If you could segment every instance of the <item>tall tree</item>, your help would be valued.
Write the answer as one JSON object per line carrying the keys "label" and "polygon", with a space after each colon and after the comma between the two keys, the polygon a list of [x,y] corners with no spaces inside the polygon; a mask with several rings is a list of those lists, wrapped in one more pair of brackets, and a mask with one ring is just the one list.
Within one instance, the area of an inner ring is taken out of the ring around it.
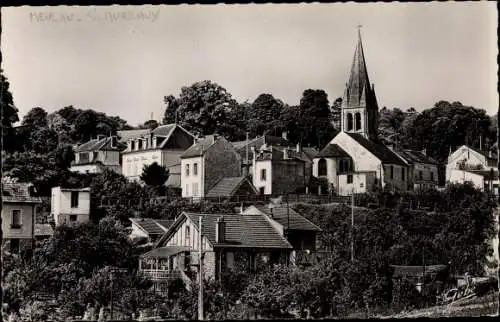
{"label": "tall tree", "polygon": [[300,101],[299,118],[300,122],[299,127],[301,130],[301,143],[317,147],[317,148],[321,148],[331,140],[334,134],[334,129],[331,123],[330,110],[328,96],[324,90],[318,90],[309,89],[304,91],[303,95]]}
{"label": "tall tree", "polygon": [[178,115],[176,115],[177,111],[179,107],[179,101],[172,95],[168,95],[170,96],[164,96],[164,103],[166,107],[163,119],[163,124],[168,124],[175,123],[179,120],[177,120]]}
{"label": "tall tree", "polygon": [[332,124],[337,131],[341,131],[341,108],[343,99],[339,96],[333,103],[331,109]]}
{"label": "tall tree", "polygon": [[23,119],[22,124],[23,125],[29,126],[35,128],[40,128],[45,127],[48,125],[47,118],[47,113],[43,108],[39,107],[34,107],[36,108],[33,108],[25,115]]}
{"label": "tall tree", "polygon": [[[2,131],[3,142],[2,150],[12,150],[15,144],[15,133],[12,128],[13,124],[19,121],[18,113],[18,109],[14,106],[13,97],[10,91],[9,87],[10,85],[7,79],[4,75],[2,69],[0,69],[0,96]],[[1,59],[1,52],[0,54],[0,61]]]}
{"label": "tall tree", "polygon": [[280,122],[280,118],[284,105],[284,103],[270,94],[260,94],[250,106],[247,112],[247,117],[248,130],[252,138],[265,132],[275,135],[280,135],[283,129],[282,123]]}

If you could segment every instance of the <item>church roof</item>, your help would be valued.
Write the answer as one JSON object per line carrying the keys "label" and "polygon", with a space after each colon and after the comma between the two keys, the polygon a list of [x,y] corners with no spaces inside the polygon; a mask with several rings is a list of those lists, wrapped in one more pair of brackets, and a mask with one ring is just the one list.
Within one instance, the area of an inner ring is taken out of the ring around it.
{"label": "church roof", "polygon": [[393,164],[405,166],[406,165],[402,159],[394,152],[386,146],[380,142],[375,141],[366,139],[363,135],[356,133],[345,133],[348,135],[372,154],[379,159],[382,163],[387,164]]}
{"label": "church roof", "polygon": [[316,157],[320,158],[323,157],[350,157],[348,153],[339,146],[339,145],[330,143],[322,149]]}
{"label": "church roof", "polygon": [[360,32],[358,30],[358,41],[352,63],[349,80],[348,82],[344,99],[344,104],[348,107],[356,107],[365,106],[369,108],[378,108],[373,88],[370,85],[363,49]]}

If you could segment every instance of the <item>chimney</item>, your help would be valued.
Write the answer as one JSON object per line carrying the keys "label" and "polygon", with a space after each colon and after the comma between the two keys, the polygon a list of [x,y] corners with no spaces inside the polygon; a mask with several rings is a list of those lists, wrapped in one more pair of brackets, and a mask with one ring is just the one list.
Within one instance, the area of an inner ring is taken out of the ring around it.
{"label": "chimney", "polygon": [[299,153],[301,152],[301,147],[300,143],[297,143],[296,148],[296,152]]}
{"label": "chimney", "polygon": [[215,242],[218,243],[224,243],[225,241],[226,228],[226,224],[224,220],[224,219],[223,215],[222,217],[218,218],[216,224],[216,231]]}
{"label": "chimney", "polygon": [[282,138],[286,140],[287,140],[287,131],[283,131],[282,134]]}

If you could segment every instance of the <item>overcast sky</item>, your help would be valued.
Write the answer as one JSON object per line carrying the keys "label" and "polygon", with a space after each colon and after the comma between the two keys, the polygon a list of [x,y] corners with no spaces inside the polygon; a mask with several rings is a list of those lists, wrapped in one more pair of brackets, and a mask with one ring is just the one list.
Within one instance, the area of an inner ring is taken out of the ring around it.
{"label": "overcast sky", "polygon": [[289,104],[298,104],[303,91],[309,88],[326,90],[331,102],[343,94],[357,39],[356,25],[360,23],[369,76],[375,87],[380,106],[423,109],[432,107],[437,100],[460,101],[464,104],[485,109],[491,115],[498,111],[497,74],[497,14],[495,2],[433,3],[316,4],[218,5],[194,6],[30,7],[2,8],[2,39],[3,69],[10,82],[13,95],[21,117],[33,107],[39,106],[51,112],[68,105],[95,110],[122,117],[134,125],[144,122],[153,114],[156,120],[164,113],[163,96],[171,94],[178,96],[182,87],[207,78],[226,88],[239,101],[253,101],[260,93],[270,93]]}

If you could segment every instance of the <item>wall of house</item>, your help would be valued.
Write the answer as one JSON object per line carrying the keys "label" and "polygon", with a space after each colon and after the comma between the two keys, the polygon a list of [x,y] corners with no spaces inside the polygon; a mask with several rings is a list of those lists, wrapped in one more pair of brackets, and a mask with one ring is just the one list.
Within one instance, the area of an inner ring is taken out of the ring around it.
{"label": "wall of house", "polygon": [[77,215],[77,223],[87,222],[89,220],[90,208],[90,191],[79,191],[79,198],[78,207],[72,208],[71,205],[71,191],[62,190],[58,187],[52,188],[51,205],[51,213],[54,217],[55,223],[57,225],[61,224],[66,221],[69,225],[69,215]]}
{"label": "wall of house", "polygon": [[362,172],[358,173],[354,172],[356,173],[351,174],[353,179],[351,183],[347,183],[349,174],[342,174],[338,175],[338,180],[339,184],[338,189],[338,194],[342,196],[346,196],[351,195],[354,189],[354,193],[364,193],[368,192],[372,190],[376,184],[375,182],[377,178],[376,172]]}
{"label": "wall of house", "polygon": [[[484,170],[488,170],[491,168],[488,167],[486,157],[480,153],[473,150],[465,146],[462,146],[454,152],[449,156],[447,166],[446,165],[447,172],[454,169],[458,169],[458,163],[464,160],[467,165],[471,166],[475,166],[482,165]],[[448,174],[447,177],[448,179]]]}
{"label": "wall of house", "polygon": [[329,184],[333,184],[333,185],[336,189],[339,185],[337,175],[337,171],[338,159],[336,158],[315,158],[313,161],[313,176],[320,178],[319,175],[318,170],[318,164],[321,159],[325,159],[327,166],[327,171],[326,180],[327,178]]}
{"label": "wall of house", "polygon": [[100,165],[98,164],[84,164],[80,165],[76,164],[70,167],[70,171],[74,172],[83,173],[101,173],[102,171],[102,169]]}
{"label": "wall of house", "polygon": [[381,172],[382,172],[380,160],[377,158],[348,135],[346,133],[340,132],[336,137],[332,139],[331,144],[337,144],[350,155],[353,161],[354,171],[373,171],[377,172],[377,177],[381,177]]}
{"label": "wall of house", "polygon": [[[4,203],[2,205],[2,210],[1,214],[2,222],[3,239],[8,239],[12,238],[19,239],[31,239],[33,236],[33,222],[34,210],[32,204],[5,203]],[[11,228],[12,220],[12,210],[21,210],[21,228]]]}
{"label": "wall of house", "polygon": [[[419,163],[415,163],[411,168],[412,173],[411,174],[410,179],[414,189],[423,188],[435,188],[438,184],[438,169],[436,165],[425,164]],[[420,179],[420,171],[422,174],[422,179]]]}
{"label": "wall of house", "polygon": [[271,194],[280,194],[295,193],[297,189],[305,189],[306,182],[305,171],[305,163],[302,161],[288,159],[290,160],[280,160],[272,161],[272,170],[271,174],[272,182],[272,189]]}
{"label": "wall of house", "polygon": [[123,154],[122,170],[122,174],[126,177],[131,180],[140,180],[140,175],[142,174],[143,166],[152,164],[152,163],[156,162],[160,165],[162,165],[162,150],[158,149],[154,150],[149,150],[128,152]]}
{"label": "wall of house", "polygon": [[164,149],[171,150],[177,150],[184,151],[194,144],[194,137],[190,134],[185,132],[185,131],[178,127],[176,127],[171,135],[169,140],[165,146],[164,145]]}
{"label": "wall of house", "polygon": [[[392,187],[400,191],[408,191],[408,169],[409,167],[397,165],[385,164],[383,166],[384,171],[383,174],[384,181],[383,179],[383,186],[388,184]],[[391,166],[393,169],[393,175],[391,179]],[[405,172],[404,177],[404,181],[403,179],[402,168]]]}
{"label": "wall of house", "polygon": [[242,175],[241,162],[241,157],[234,148],[232,144],[223,138],[218,138],[214,144],[204,153],[203,188],[204,195],[221,179],[225,177],[239,177]]}
{"label": "wall of house", "polygon": [[[181,160],[180,177],[180,185],[182,189],[182,197],[203,197],[205,196],[203,188],[204,181],[203,180],[204,165],[204,161],[203,157],[199,156],[200,157],[187,158]],[[195,176],[193,169],[195,164],[197,164],[197,173]],[[187,175],[186,169],[189,164],[189,175]]]}
{"label": "wall of house", "polygon": [[108,151],[104,150],[106,151],[98,151],[98,160],[102,162],[105,165],[112,165],[119,166],[120,164],[120,152],[118,151]]}
{"label": "wall of house", "polygon": [[453,169],[455,170],[451,170],[449,174],[449,178],[447,178],[447,181],[451,183],[457,183],[462,184],[465,182],[470,182],[476,187],[479,189],[484,190],[484,177],[480,175],[465,171],[461,170],[459,170]]}
{"label": "wall of house", "polygon": [[[268,195],[272,193],[273,182],[272,181],[272,165],[271,160],[262,160],[254,162],[254,167],[252,179],[254,185],[259,192],[264,187],[264,194]],[[266,169],[266,180],[261,180],[261,173],[262,169]]]}
{"label": "wall of house", "polygon": [[89,221],[89,214],[72,214],[76,216],[76,220],[75,221],[71,221],[71,214],[64,213],[62,214],[55,215],[55,224],[56,226],[61,225],[66,225],[70,226],[77,225],[85,223]]}
{"label": "wall of house", "polygon": [[132,223],[131,227],[132,227],[131,235],[144,237],[149,238],[148,234],[138,227],[136,224]]}

